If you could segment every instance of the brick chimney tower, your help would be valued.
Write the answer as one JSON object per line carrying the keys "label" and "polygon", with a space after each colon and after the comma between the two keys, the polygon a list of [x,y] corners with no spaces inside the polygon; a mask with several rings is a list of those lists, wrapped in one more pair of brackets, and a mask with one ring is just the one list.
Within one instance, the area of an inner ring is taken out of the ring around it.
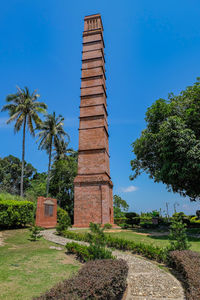
{"label": "brick chimney tower", "polygon": [[84,20],[83,42],[82,61],[81,91],[80,112],[79,137],[78,166],[78,174],[74,181],[74,227],[88,227],[90,222],[105,224],[108,223],[113,224],[113,198],[112,191],[113,185],[110,176],[109,158],[108,135],[107,113],[105,64],[104,53],[103,26],[100,13],[94,15],[86,16]]}

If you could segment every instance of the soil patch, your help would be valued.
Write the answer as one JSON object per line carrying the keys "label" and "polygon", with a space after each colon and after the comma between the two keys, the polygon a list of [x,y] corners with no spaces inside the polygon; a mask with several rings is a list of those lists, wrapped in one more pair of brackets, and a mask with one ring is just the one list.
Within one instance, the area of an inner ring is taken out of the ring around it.
{"label": "soil patch", "polygon": [[0,246],[4,246],[5,244],[3,241],[3,234],[4,233],[0,232]]}

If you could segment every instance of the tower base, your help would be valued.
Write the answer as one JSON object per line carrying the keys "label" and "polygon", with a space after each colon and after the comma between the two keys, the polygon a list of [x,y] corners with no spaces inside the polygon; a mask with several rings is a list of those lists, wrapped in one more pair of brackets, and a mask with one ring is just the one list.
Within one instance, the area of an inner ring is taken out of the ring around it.
{"label": "tower base", "polygon": [[114,225],[113,212],[113,196],[112,191],[113,185],[111,181],[107,175],[103,176],[82,176],[78,175],[75,179],[74,184],[74,227],[78,227],[82,228],[85,227],[89,227],[90,222],[102,224],[103,225],[107,223]]}

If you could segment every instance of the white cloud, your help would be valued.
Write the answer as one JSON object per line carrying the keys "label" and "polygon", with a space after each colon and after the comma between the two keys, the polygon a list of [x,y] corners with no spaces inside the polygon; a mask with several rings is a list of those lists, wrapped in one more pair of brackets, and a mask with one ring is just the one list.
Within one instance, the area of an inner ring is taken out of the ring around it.
{"label": "white cloud", "polygon": [[134,192],[138,190],[138,187],[132,185],[130,186],[129,186],[125,188],[121,188],[121,190],[123,193],[127,193]]}

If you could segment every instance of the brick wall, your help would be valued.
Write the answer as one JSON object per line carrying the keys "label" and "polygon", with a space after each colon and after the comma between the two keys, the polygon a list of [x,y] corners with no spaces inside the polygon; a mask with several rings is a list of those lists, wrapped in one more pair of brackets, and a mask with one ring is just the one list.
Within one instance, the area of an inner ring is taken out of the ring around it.
{"label": "brick wall", "polygon": [[112,189],[113,185],[110,179],[109,157],[107,113],[105,64],[104,53],[103,28],[100,14],[85,17],[84,22],[82,62],[81,87],[80,119],[79,130],[79,144],[78,167],[78,174],[74,182],[74,226],[81,227],[88,227],[90,222],[100,223],[102,224],[109,223],[113,224],[113,208]]}
{"label": "brick wall", "polygon": [[[36,225],[45,228],[55,228],[57,223],[57,200],[55,199],[42,197],[38,197],[37,203],[36,218]],[[52,203],[53,205],[53,215],[51,216],[46,216],[45,213],[45,205],[51,204]]]}

